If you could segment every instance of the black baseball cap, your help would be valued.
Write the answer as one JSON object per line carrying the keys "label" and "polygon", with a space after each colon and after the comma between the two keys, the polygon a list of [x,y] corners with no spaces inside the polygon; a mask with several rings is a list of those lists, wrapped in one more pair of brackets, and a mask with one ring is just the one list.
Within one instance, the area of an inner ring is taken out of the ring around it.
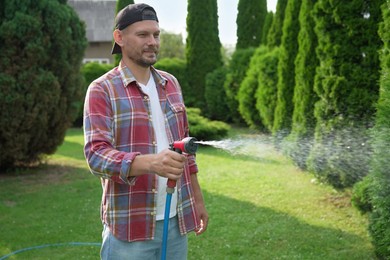
{"label": "black baseball cap", "polygon": [[[152,7],[148,5],[143,3],[137,4],[131,4],[119,11],[115,19],[115,29],[123,30],[128,26],[136,22],[147,20],[154,20],[158,22],[158,19],[155,11]],[[121,47],[114,42],[112,50],[112,54],[116,54],[121,53]]]}

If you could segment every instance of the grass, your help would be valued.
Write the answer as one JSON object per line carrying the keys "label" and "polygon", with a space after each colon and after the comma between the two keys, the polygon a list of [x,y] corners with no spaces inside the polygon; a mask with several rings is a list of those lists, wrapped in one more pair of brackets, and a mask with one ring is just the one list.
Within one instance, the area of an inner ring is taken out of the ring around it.
{"label": "grass", "polygon": [[[299,170],[287,159],[275,152],[259,153],[254,150],[250,155],[234,154],[208,147],[200,147],[197,157],[199,169],[199,176],[210,217],[208,231],[201,236],[189,235],[189,259],[375,259],[372,246],[367,232],[367,219],[351,207],[348,192],[340,193],[327,186],[312,181],[312,176]],[[64,143],[55,154],[48,159],[46,164],[30,170],[20,170],[15,174],[0,174],[0,257],[20,249],[43,245],[58,244],[51,246],[29,250],[11,256],[6,259],[99,259],[99,247],[94,245],[70,245],[69,242],[101,242],[101,226],[99,214],[101,192],[100,181],[88,172],[82,152],[83,140],[81,129],[70,129]],[[244,132],[235,130],[234,135]]]}

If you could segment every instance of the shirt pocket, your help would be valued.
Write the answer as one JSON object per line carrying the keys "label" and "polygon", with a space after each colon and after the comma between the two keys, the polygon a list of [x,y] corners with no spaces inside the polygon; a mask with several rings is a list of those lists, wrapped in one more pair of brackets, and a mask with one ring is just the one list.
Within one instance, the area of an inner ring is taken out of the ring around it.
{"label": "shirt pocket", "polygon": [[187,125],[186,109],[183,103],[174,103],[166,106],[168,106],[167,114],[167,118],[168,124],[172,134],[173,139],[176,140],[180,140],[186,137],[187,128],[188,124]]}

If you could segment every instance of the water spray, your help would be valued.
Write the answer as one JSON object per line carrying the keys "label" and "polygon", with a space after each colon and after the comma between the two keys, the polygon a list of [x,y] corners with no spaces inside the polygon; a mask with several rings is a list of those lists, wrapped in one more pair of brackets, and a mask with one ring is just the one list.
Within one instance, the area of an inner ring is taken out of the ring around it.
{"label": "water spray", "polygon": [[[166,258],[168,235],[169,220],[170,210],[172,195],[174,193],[176,185],[176,181],[174,180],[168,179],[167,184],[167,188],[166,190],[167,192],[165,210],[164,220],[163,235],[161,260],[165,260]],[[193,137],[187,137],[179,141],[175,141],[170,145],[170,149],[180,154],[184,153],[193,155],[196,153],[198,146],[197,139]]]}

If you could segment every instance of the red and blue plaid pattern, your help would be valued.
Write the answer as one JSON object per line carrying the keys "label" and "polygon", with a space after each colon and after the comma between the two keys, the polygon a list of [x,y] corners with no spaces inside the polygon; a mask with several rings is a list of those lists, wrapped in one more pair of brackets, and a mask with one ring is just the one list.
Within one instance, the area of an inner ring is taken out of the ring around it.
{"label": "red and blue plaid pattern", "polygon": [[[122,63],[90,84],[86,95],[84,111],[84,130],[85,144],[84,151],[90,171],[101,179],[103,190],[101,209],[102,222],[106,224],[119,240],[135,241],[149,240],[154,238],[156,207],[157,178],[155,174],[147,174],[137,177],[130,177],[129,173],[132,162],[137,155],[156,153],[157,146],[151,119],[148,96],[142,92],[130,70]],[[180,140],[188,136],[189,131],[186,112],[179,83],[172,75],[152,68],[152,75],[155,80],[162,109],[165,115],[166,129],[169,142]],[[189,156],[183,175],[177,186],[178,194],[178,206],[177,210],[181,234],[184,234],[195,229],[199,226],[199,221],[196,217],[194,199],[189,175],[198,171],[194,156]]]}

